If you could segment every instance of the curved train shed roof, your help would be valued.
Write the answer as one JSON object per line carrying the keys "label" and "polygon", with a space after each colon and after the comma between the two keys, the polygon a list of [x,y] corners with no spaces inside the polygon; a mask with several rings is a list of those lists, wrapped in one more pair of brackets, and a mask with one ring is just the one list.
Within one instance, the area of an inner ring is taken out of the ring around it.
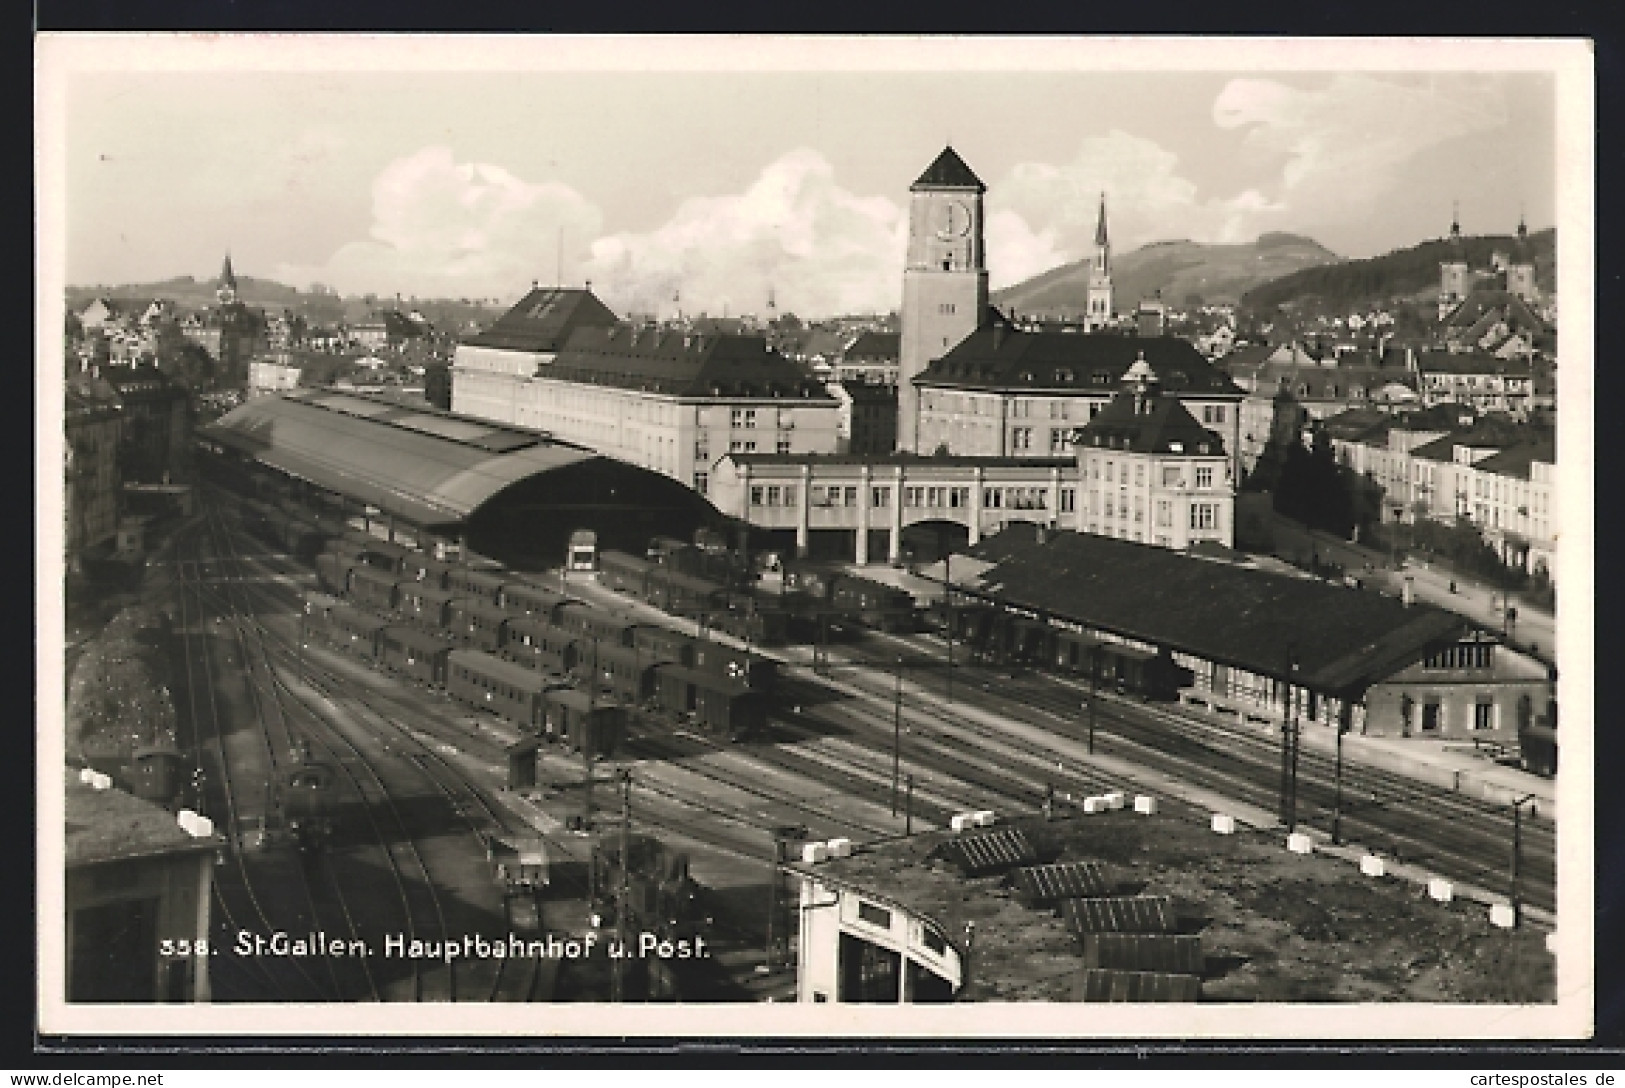
{"label": "curved train shed roof", "polygon": [[204,436],[278,470],[356,499],[421,526],[460,522],[502,490],[532,476],[602,457],[585,448],[555,441],[542,433],[358,395],[324,390],[303,390],[253,399],[202,429]]}

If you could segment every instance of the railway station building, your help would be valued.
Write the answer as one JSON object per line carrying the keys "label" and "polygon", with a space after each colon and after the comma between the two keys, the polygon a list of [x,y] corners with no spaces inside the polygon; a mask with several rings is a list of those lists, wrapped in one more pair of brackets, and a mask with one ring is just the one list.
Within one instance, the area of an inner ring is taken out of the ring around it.
{"label": "railway station building", "polygon": [[954,592],[962,602],[984,602],[1049,626],[1159,657],[1184,671],[1180,701],[1254,725],[1290,720],[1367,735],[1465,740],[1514,747],[1522,726],[1555,723],[1555,675],[1545,663],[1515,649],[1463,617],[1439,608],[1315,579],[1264,571],[1095,534],[1060,532],[1040,534],[1021,526],[992,537],[951,562]]}
{"label": "railway station building", "polygon": [[536,288],[487,330],[458,345],[451,373],[453,411],[483,419],[542,430],[554,436],[676,479],[705,496],[713,463],[728,452],[834,453],[840,405],[811,374],[769,347],[764,336],[729,333],[702,334],[624,323],[589,291]]}
{"label": "railway station building", "polygon": [[662,534],[687,538],[699,527],[725,529],[725,522],[703,497],[667,476],[533,430],[463,417],[359,394],[311,390],[253,399],[201,430],[202,441],[235,472],[248,471],[288,487],[314,511],[325,510],[385,538],[420,545],[429,538],[462,542],[470,549],[518,569],[546,569],[562,564],[571,532],[585,528],[597,532],[600,547],[641,552],[652,537]]}
{"label": "railway station building", "polygon": [[918,542],[936,555],[946,536],[973,546],[1010,523],[1025,523],[1099,533],[1175,549],[1207,542],[1229,547],[1234,542],[1234,469],[1222,435],[1198,422],[1184,402],[1161,391],[1155,372],[1141,356],[1121,376],[1120,389],[1101,411],[1070,433],[1065,455],[1046,457],[979,455],[804,456],[729,454],[717,466],[711,495],[721,511],[777,536],[797,555],[837,555],[864,564],[880,556],[897,566],[914,547],[904,540],[911,526],[932,526],[933,540]]}

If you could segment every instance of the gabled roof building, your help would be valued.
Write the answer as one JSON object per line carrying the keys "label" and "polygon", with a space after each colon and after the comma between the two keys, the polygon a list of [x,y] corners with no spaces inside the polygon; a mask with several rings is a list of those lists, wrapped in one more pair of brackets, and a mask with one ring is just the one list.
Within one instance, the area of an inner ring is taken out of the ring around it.
{"label": "gabled roof building", "polygon": [[452,407],[457,413],[537,429],[669,476],[707,494],[713,463],[730,452],[834,453],[839,405],[806,371],[767,346],[765,336],[733,334],[698,335],[623,323],[589,291],[536,288],[490,327],[458,346],[452,371]]}
{"label": "gabled roof building", "polygon": [[1239,441],[1240,408],[1245,392],[1186,341],[1178,338],[1026,331],[993,310],[987,321],[926,368],[913,382],[918,391],[918,436],[923,454],[945,449],[954,456],[1067,456],[1073,432],[1103,410],[1116,394],[1125,372],[1142,359],[1153,375],[1163,395],[1178,399],[1202,424],[1218,431],[1232,455]]}

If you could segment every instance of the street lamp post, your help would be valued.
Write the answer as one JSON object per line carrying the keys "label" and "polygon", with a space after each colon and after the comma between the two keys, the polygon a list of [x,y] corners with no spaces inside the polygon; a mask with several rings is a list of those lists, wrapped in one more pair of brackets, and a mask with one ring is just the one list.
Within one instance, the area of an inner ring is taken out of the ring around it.
{"label": "street lamp post", "polygon": [[619,773],[622,789],[622,813],[620,833],[620,886],[616,908],[616,929],[621,955],[612,960],[612,1002],[624,1001],[624,971],[626,960],[626,948],[630,933],[628,914],[631,900],[629,882],[629,848],[631,772],[624,768]]}
{"label": "street lamp post", "polygon": [[905,831],[905,836],[912,836],[912,823],[914,788],[914,775],[911,773],[906,776]]}
{"label": "street lamp post", "polygon": [[1510,896],[1514,927],[1521,924],[1521,814],[1523,806],[1535,798],[1535,794],[1527,794],[1512,801],[1513,819],[1513,838],[1510,880]]}
{"label": "street lamp post", "polygon": [[1335,845],[1342,845],[1341,825],[1343,802],[1343,740],[1346,730],[1340,715],[1335,739],[1334,800],[1332,831],[1332,840]]}
{"label": "street lamp post", "polygon": [[955,631],[951,571],[951,547],[945,552],[944,563],[944,587],[945,607],[947,615],[947,657],[946,680],[946,698],[951,702],[953,698],[952,687],[954,656],[954,637]]}
{"label": "street lamp post", "polygon": [[897,814],[900,771],[900,752],[903,658],[899,654],[896,665],[894,700],[894,736],[892,778],[891,785],[891,814],[894,818]]}
{"label": "street lamp post", "polygon": [[1099,647],[1090,650],[1090,692],[1087,704],[1088,715],[1087,720],[1087,753],[1093,756],[1095,749],[1096,706],[1098,699],[1098,687],[1100,658]]}
{"label": "street lamp post", "polygon": [[1281,817],[1287,828],[1289,834],[1295,831],[1296,817],[1297,770],[1300,726],[1297,707],[1299,688],[1296,682],[1299,664],[1294,652],[1289,658],[1289,680],[1287,688],[1288,709],[1287,720],[1283,723],[1282,744]]}

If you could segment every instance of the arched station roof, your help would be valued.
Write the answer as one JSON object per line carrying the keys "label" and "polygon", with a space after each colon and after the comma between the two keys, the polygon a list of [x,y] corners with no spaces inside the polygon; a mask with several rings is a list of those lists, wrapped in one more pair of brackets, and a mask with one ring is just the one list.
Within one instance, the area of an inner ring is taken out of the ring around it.
{"label": "arched station roof", "polygon": [[426,526],[464,521],[500,491],[536,475],[604,457],[588,449],[550,439],[545,434],[360,395],[326,390],[302,390],[282,395],[254,398],[201,430],[204,437],[277,470],[363,502],[415,524]]}

